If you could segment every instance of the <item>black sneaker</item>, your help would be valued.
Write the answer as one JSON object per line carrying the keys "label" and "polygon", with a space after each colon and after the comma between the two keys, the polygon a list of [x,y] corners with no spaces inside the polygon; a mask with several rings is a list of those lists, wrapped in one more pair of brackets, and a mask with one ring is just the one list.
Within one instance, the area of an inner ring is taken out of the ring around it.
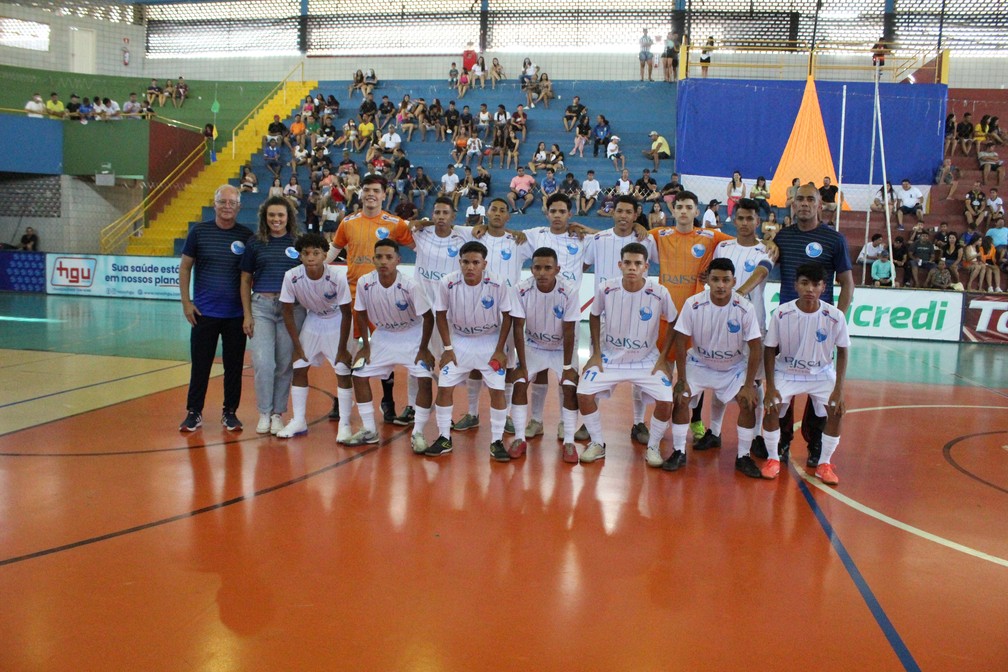
{"label": "black sneaker", "polygon": [[242,430],[243,426],[241,422],[237,417],[233,411],[228,410],[224,410],[222,415],[221,422],[226,430],[236,432]]}
{"label": "black sneaker", "polygon": [[707,429],[704,435],[698,440],[693,443],[693,451],[702,451],[714,448],[721,448],[721,439],[719,435],[714,435],[710,429]]}
{"label": "black sneaker", "polygon": [[641,445],[648,446],[650,439],[650,435],[649,430],[645,423],[641,422],[633,425],[630,432],[630,437],[632,441]]}
{"label": "black sneaker", "polygon": [[424,451],[424,454],[428,456],[438,456],[450,453],[452,452],[452,440],[443,436],[439,436],[437,440]]}
{"label": "black sneaker", "polygon": [[393,401],[381,401],[380,407],[383,414],[383,419],[386,424],[394,424],[397,417]]}
{"label": "black sneaker", "polygon": [[790,442],[786,442],[781,444],[778,449],[781,464],[786,465],[789,460]]}
{"label": "black sneaker", "polygon": [[663,462],[661,468],[666,471],[677,471],[686,465],[687,461],[687,457],[685,451],[674,451],[672,455]]}
{"label": "black sneaker", "polygon": [[735,469],[750,478],[761,479],[762,475],[760,469],[749,455],[741,457],[737,457],[735,461]]}
{"label": "black sneaker", "polygon": [[821,442],[813,442],[808,445],[808,456],[806,466],[810,468],[814,468],[818,466],[822,450],[822,446]]}
{"label": "black sneaker", "polygon": [[328,419],[331,421],[340,421],[340,415],[338,399],[334,397],[332,408],[328,415]]}
{"label": "black sneaker", "polygon": [[192,432],[202,426],[202,418],[201,413],[189,410],[184,421],[179,426],[179,431]]}
{"label": "black sneaker", "polygon": [[393,423],[399,426],[408,426],[414,424],[415,410],[412,406],[406,406],[400,415],[394,418]]}
{"label": "black sneaker", "polygon": [[495,461],[502,462],[508,462],[511,458],[502,441],[498,440],[491,443],[490,448],[490,455]]}
{"label": "black sneaker", "polygon": [[752,442],[750,450],[750,455],[759,459],[768,459],[769,456],[766,447],[765,441],[761,435],[757,435]]}

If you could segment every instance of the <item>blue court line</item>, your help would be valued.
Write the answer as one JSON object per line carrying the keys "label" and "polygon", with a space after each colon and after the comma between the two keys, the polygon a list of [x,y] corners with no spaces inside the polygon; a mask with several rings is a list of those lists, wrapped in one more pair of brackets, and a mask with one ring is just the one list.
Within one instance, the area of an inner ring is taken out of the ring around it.
{"label": "blue court line", "polygon": [[921,669],[898,633],[853,560],[835,532],[822,509],[815,500],[808,485],[799,478],[798,486],[848,573],[905,670],[919,672]]}
{"label": "blue court line", "polygon": [[174,365],[121,377],[119,378],[101,381],[73,388],[66,389],[55,392],[49,393],[35,397],[0,405],[0,409],[18,405],[68,393],[116,382],[160,372],[165,371],[183,366],[189,366],[189,363],[180,363]]}

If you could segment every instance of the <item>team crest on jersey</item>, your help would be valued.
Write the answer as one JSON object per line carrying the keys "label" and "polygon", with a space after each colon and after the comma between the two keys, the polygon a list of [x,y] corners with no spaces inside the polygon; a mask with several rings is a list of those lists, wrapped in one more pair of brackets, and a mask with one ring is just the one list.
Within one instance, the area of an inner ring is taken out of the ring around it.
{"label": "team crest on jersey", "polygon": [[617,287],[612,287],[606,286],[603,291],[604,291],[604,295],[608,295],[611,291],[616,291]]}
{"label": "team crest on jersey", "polygon": [[603,353],[601,357],[603,364],[608,364],[609,362],[609,358],[604,354]]}
{"label": "team crest on jersey", "polygon": [[459,248],[452,245],[449,245],[447,249],[447,253],[449,257],[456,257],[459,252]]}
{"label": "team crest on jersey", "polygon": [[240,241],[233,241],[230,246],[230,250],[233,254],[238,255],[242,255],[245,250],[245,244]]}
{"label": "team crest on jersey", "polygon": [[667,376],[663,375],[661,377],[661,381],[664,386],[668,387],[672,387],[672,382]]}
{"label": "team crest on jersey", "polygon": [[331,293],[323,292],[323,297],[324,295],[325,299],[330,301],[336,298],[338,294],[338,288]]}
{"label": "team crest on jersey", "polygon": [[564,317],[565,310],[563,304],[556,304],[553,308],[553,312],[556,318],[561,319]]}
{"label": "team crest on jersey", "polygon": [[663,237],[673,235],[675,232],[675,228],[667,228],[659,230],[658,236]]}
{"label": "team crest on jersey", "polygon": [[642,321],[646,321],[650,320],[653,316],[653,312],[650,308],[646,307],[641,307],[639,313],[640,318]]}
{"label": "team crest on jersey", "polygon": [[369,291],[371,287],[372,287],[377,283],[375,282],[364,282],[363,287],[364,291]]}
{"label": "team crest on jersey", "polygon": [[817,242],[811,242],[806,246],[805,251],[806,255],[811,258],[817,258],[822,255],[823,251],[822,245]]}
{"label": "team crest on jersey", "polygon": [[513,254],[512,250],[509,248],[503,248],[499,251],[503,260],[509,260],[512,258]]}
{"label": "team crest on jersey", "polygon": [[290,246],[285,249],[286,256],[292,259],[299,259],[300,253],[292,246]]}
{"label": "team crest on jersey", "polygon": [[745,261],[743,265],[744,269],[748,272],[754,271],[757,265],[756,262],[750,259]]}
{"label": "team crest on jersey", "polygon": [[395,305],[400,311],[404,311],[408,309],[409,305],[407,301],[401,300],[403,301],[397,301],[396,300]]}
{"label": "team crest on jersey", "polygon": [[455,280],[457,281],[449,281],[447,284],[448,289],[450,290],[455,286],[459,285],[463,281],[459,280]]}
{"label": "team crest on jersey", "polygon": [[566,248],[568,252],[573,255],[579,253],[580,247],[575,243],[570,243],[570,242],[566,244]]}
{"label": "team crest on jersey", "polygon": [[738,333],[741,329],[741,325],[739,321],[734,319],[727,319],[727,326],[729,333]]}
{"label": "team crest on jersey", "polygon": [[386,227],[383,226],[376,229],[376,237],[381,240],[387,239],[390,234],[390,230]]}
{"label": "team crest on jersey", "polygon": [[489,296],[483,296],[480,300],[482,306],[486,309],[491,309],[494,305],[494,301],[493,297]]}
{"label": "team crest on jersey", "polygon": [[819,342],[825,342],[828,336],[827,332],[822,329],[817,329],[815,333],[816,339]]}
{"label": "team crest on jersey", "polygon": [[706,251],[706,246],[701,243],[697,243],[691,247],[691,253],[694,257],[699,259],[703,257]]}

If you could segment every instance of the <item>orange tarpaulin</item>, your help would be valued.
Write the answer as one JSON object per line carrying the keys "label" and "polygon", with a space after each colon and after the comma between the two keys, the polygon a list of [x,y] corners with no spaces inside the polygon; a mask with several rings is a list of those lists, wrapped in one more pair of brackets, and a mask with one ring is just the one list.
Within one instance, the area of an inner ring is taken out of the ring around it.
{"label": "orange tarpaulin", "polygon": [[[770,204],[782,208],[786,203],[787,191],[793,179],[798,177],[801,184],[812,182],[818,186],[822,185],[824,176],[829,176],[833,185],[838,184],[814,81],[810,76],[807,81],[802,101],[789,138],[778,164],[770,186]],[[849,211],[849,207],[844,201],[843,208]]]}

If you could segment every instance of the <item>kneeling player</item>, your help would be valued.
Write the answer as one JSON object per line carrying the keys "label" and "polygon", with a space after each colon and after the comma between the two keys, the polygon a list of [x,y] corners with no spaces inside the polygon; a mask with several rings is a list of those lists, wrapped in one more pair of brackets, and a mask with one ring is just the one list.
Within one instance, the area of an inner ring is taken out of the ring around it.
{"label": "kneeling player", "polygon": [[[362,348],[358,351],[353,373],[357,405],[363,427],[345,442],[347,446],[378,442],[369,378],[386,379],[396,365],[407,367],[410,377],[418,380],[412,441],[413,452],[423,453],[428,447],[423,437],[423,431],[431,411],[433,355],[422,344],[429,342],[433,328],[434,316],[424,291],[413,278],[404,276],[397,270],[401,260],[398,244],[389,238],[375,242],[373,259],[376,269],[359,279],[354,307],[358,330],[362,339]],[[371,323],[375,325],[374,332],[370,328]]]}
{"label": "kneeling player", "polygon": [[[576,392],[578,381],[575,357],[575,330],[580,317],[577,295],[571,285],[558,278],[560,270],[556,251],[548,247],[535,249],[532,259],[532,277],[520,282],[516,288],[517,299],[526,318],[515,325],[515,344],[520,344],[523,339],[516,334],[524,334],[525,371],[519,374],[514,386],[511,414],[515,427],[524,428],[528,412],[527,381],[532,380],[541,372],[553,371],[561,387],[563,398],[562,414],[564,431],[562,457],[565,462],[578,463],[578,457],[574,441],[578,407]],[[519,437],[512,441],[508,451],[512,459],[523,455],[527,446],[525,438]]]}
{"label": "kneeling player", "polygon": [[[308,390],[308,367],[330,363],[336,371],[338,383],[337,397],[340,413],[337,441],[342,442],[350,438],[350,413],[352,409],[352,394],[350,372],[350,354],[347,349],[351,320],[350,304],[351,300],[346,273],[324,262],[330,245],[323,235],[318,233],[307,233],[296,239],[295,248],[299,253],[302,265],[291,269],[285,273],[280,296],[285,324],[293,342],[293,376],[291,393],[294,418],[276,435],[281,439],[307,434],[306,409]],[[307,315],[299,334],[295,323],[293,308],[295,301],[307,310]]]}
{"label": "kneeling player", "polygon": [[838,478],[830,460],[838,445],[841,419],[845,411],[843,392],[850,341],[844,315],[838,308],[819,300],[825,288],[825,274],[821,264],[809,263],[797,267],[795,285],[799,298],[780,306],[771,320],[765,342],[764,360],[766,379],[765,408],[763,434],[769,458],[761,469],[764,478],[776,478],[780,469],[778,450],[780,438],[780,421],[796,394],[807,393],[819,418],[826,416],[821,452],[814,475],[827,485],[838,485]]}
{"label": "kneeling player", "polygon": [[[619,266],[622,277],[607,281],[598,287],[591,307],[590,324],[592,355],[586,363],[578,387],[578,401],[591,441],[580,457],[580,462],[592,462],[605,457],[605,445],[596,398],[609,396],[616,385],[622,382],[634,383],[640,386],[643,394],[655,401],[646,458],[649,464],[660,465],[662,461],[660,444],[668,426],[672,410],[672,384],[667,359],[673,340],[672,324],[678,313],[667,289],[653,279],[647,277],[648,261],[647,249],[639,243],[629,243],[622,248]],[[660,324],[667,322],[667,334],[661,352],[656,345]],[[605,335],[600,334],[603,316],[605,320]]]}
{"label": "kneeling player", "polygon": [[[687,299],[675,325],[678,380],[676,384],[672,431],[674,452],[661,466],[668,471],[679,470],[686,462],[685,448],[691,410],[698,402],[704,389],[712,390],[717,400],[724,404],[735,398],[739,405],[737,456],[734,467],[746,476],[761,479],[761,472],[748,453],[754,436],[756,402],[755,380],[761,361],[761,335],[755,309],[748,300],[733,292],[735,284],[734,265],[730,259],[720,258],[712,261],[708,270],[708,289]],[[720,423],[713,431],[720,446]],[[686,351],[687,342],[691,337],[693,346]]]}

